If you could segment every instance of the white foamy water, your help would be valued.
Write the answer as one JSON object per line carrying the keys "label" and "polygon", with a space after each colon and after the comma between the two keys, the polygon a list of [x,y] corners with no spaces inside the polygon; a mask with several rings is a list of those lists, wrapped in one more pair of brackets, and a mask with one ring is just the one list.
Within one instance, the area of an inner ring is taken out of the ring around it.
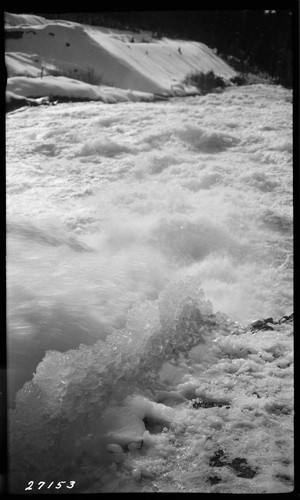
{"label": "white foamy water", "polygon": [[[143,339],[157,336],[157,303],[161,311],[169,308],[168,289],[180,290],[180,283],[192,283],[188,296],[197,295],[200,287],[212,305],[213,313],[220,311],[239,323],[246,324],[259,317],[279,317],[292,311],[292,115],[291,92],[280,87],[257,85],[226,90],[224,93],[155,103],[122,103],[114,105],[99,103],[78,103],[29,109],[7,116],[7,221],[8,371],[11,402],[25,381],[30,381],[37,366],[47,351],[70,351],[73,379],[67,369],[71,382],[81,385],[81,356],[87,355],[86,367],[102,364],[104,385],[109,386],[109,376],[116,377],[115,371],[110,372],[113,348],[120,352],[127,331],[135,331],[136,360],[145,358],[149,346]],[[66,360],[51,352],[41,365],[32,386],[20,393],[19,406],[23,418],[35,397],[35,391],[46,383],[52,415],[58,415],[55,401],[56,374],[61,381]],[[96,350],[77,350],[79,344],[93,344],[100,339]],[[131,380],[138,376],[134,369],[119,367],[130,372]],[[171,304],[167,323],[177,310]],[[73,399],[67,411],[76,412]],[[89,387],[88,378],[80,388]],[[135,363],[128,353],[128,363]]]}

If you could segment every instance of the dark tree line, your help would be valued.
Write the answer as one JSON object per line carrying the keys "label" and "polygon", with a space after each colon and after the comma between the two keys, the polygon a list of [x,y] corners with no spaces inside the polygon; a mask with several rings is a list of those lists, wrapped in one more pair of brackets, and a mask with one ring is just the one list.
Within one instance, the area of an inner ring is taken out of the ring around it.
{"label": "dark tree line", "polygon": [[144,30],[150,31],[158,38],[165,36],[182,39],[200,41],[212,48],[216,48],[218,54],[226,58],[231,56],[231,64],[237,63],[236,69],[255,72],[262,71],[267,73],[281,84],[291,87],[293,82],[292,17],[294,13],[287,8],[273,11],[259,10],[221,10],[173,11],[138,11],[116,12],[78,12],[51,14],[40,13],[40,15],[50,18],[61,18],[86,24],[110,27],[115,29]]}

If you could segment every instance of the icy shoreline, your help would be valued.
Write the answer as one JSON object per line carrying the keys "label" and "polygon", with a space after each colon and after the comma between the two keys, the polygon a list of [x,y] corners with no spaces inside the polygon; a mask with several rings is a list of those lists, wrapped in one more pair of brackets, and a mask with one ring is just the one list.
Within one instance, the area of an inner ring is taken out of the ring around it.
{"label": "icy shoreline", "polygon": [[[144,374],[142,378],[135,376],[132,364],[125,378],[126,382],[113,387],[109,403],[106,395],[99,396],[99,388],[93,390],[97,400],[93,409],[92,382],[91,375],[96,366],[89,356],[93,351],[99,357],[102,346],[83,347],[65,354],[50,352],[39,366],[32,382],[25,385],[17,397],[17,409],[11,412],[11,492],[21,493],[29,476],[37,488],[38,479],[43,475],[43,481],[58,480],[58,475],[76,483],[76,493],[123,492],[198,492],[221,493],[277,493],[293,491],[293,313],[274,322],[272,318],[261,319],[246,327],[231,322],[223,315],[204,315],[197,309],[184,307],[176,321],[176,339],[172,356],[166,354],[169,349],[166,344],[158,373],[151,380],[150,366],[158,354],[159,346],[155,345],[154,351],[143,346],[141,353],[147,354],[144,363],[136,352],[140,374]],[[43,379],[54,360],[51,385],[63,375],[68,388],[75,392],[70,399],[62,394],[52,398],[44,383]],[[81,374],[80,358],[83,353],[89,382],[88,387]],[[108,405],[99,414],[99,397],[105,397]],[[119,353],[124,355],[126,339],[123,334],[115,340],[124,346]],[[39,386],[48,392],[47,398],[39,401]],[[63,406],[55,411],[53,406],[65,399]],[[80,423],[81,413],[86,427],[84,434]],[[96,426],[93,432],[90,418],[93,414]],[[81,398],[76,397],[76,384],[80,388]],[[122,366],[126,373],[126,362],[119,360]],[[181,334],[185,342],[179,348]],[[35,434],[36,425],[40,433]]]}
{"label": "icy shoreline", "polygon": [[38,97],[25,96],[17,94],[9,90],[6,91],[6,112],[10,113],[23,108],[25,109],[31,106],[39,106],[43,105],[48,106],[60,104],[68,102],[72,103],[81,102],[102,102],[108,104],[115,104],[123,102],[152,102],[167,101],[173,98],[179,98],[201,96],[201,93],[194,88],[189,91],[173,91],[169,93],[155,94],[134,91],[130,90],[114,89],[103,89],[102,87],[97,98],[85,97],[83,93],[77,97],[76,96],[60,94],[42,95]]}

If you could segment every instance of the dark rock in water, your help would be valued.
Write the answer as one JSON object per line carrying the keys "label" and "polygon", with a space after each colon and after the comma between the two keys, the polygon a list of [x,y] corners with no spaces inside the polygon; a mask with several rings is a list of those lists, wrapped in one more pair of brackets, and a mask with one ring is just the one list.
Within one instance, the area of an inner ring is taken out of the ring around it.
{"label": "dark rock in water", "polygon": [[248,463],[246,459],[242,458],[236,458],[229,464],[228,464],[234,471],[238,477],[248,478],[252,479],[257,473],[257,469],[251,468]]}
{"label": "dark rock in water", "polygon": [[257,319],[259,320],[256,320],[251,323],[251,327],[254,328],[260,329],[261,328],[264,326],[265,326],[265,320],[261,319]]}
{"label": "dark rock in water", "polygon": [[251,479],[257,474],[258,470],[259,469],[250,467],[246,459],[237,457],[230,462],[222,449],[218,449],[215,453],[210,459],[209,466],[216,467],[222,467],[227,466],[231,468],[238,477],[241,477]]}
{"label": "dark rock in water", "polygon": [[201,398],[196,398],[192,400],[192,404],[193,408],[197,409],[202,408],[221,407],[227,405],[228,409],[229,408],[228,403],[228,401],[221,401],[205,400]]}
{"label": "dark rock in water", "polygon": [[208,478],[208,482],[212,485],[218,484],[223,480],[217,476],[211,476],[209,477]]}
{"label": "dark rock in water", "polygon": [[261,397],[255,390],[252,394],[257,396],[258,398],[262,398]]}
{"label": "dark rock in water", "polygon": [[284,316],[282,317],[278,320],[279,325],[280,324],[286,322],[288,318],[288,316]]}
{"label": "dark rock in water", "polygon": [[213,467],[222,467],[227,465],[227,460],[224,451],[221,449],[220,449],[215,452],[215,453],[210,459],[209,465]]}
{"label": "dark rock in water", "polygon": [[273,324],[273,318],[271,317],[269,318],[267,318],[263,320],[265,323],[269,323]]}
{"label": "dark rock in water", "polygon": [[275,475],[275,478],[285,483],[292,484],[293,486],[293,480],[290,476],[283,474],[279,474],[279,473]]}
{"label": "dark rock in water", "polygon": [[248,327],[252,330],[275,330],[274,325],[280,324],[288,322],[292,322],[294,319],[294,313],[291,314],[282,316],[278,321],[273,321],[275,320],[271,317],[266,318],[262,319],[258,319],[252,322]]}
{"label": "dark rock in water", "polygon": [[294,313],[293,313],[290,315],[289,316],[285,315],[281,318],[279,319],[278,323],[280,324],[285,322],[289,322],[294,320]]}

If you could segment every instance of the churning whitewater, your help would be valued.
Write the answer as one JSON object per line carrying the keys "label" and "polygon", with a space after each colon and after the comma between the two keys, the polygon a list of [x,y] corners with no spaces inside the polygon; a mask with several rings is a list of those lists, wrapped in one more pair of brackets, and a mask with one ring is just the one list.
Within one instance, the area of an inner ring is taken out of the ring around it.
{"label": "churning whitewater", "polygon": [[[240,332],[252,320],[271,317],[277,319],[293,311],[292,268],[292,92],[279,86],[260,84],[228,89],[221,93],[149,103],[131,102],[108,105],[100,102],[59,104],[54,107],[29,108],[7,115],[7,232],[8,360],[8,380],[11,430],[10,451],[13,488],[20,493],[29,481],[76,480],[82,491],[170,491],[271,492],[286,491],[284,486],[275,486],[268,468],[251,487],[251,474],[242,478],[229,467],[208,489],[205,473],[208,459],[199,455],[201,448],[222,461],[222,454],[207,437],[223,428],[223,445],[232,433],[237,413],[228,414],[233,393],[239,411],[245,402],[238,393],[249,386],[238,385],[248,372],[256,373],[258,385],[272,378],[266,367],[275,351],[286,360],[292,346],[275,331],[255,336]],[[259,428],[251,428],[251,418],[244,412],[246,435],[243,454],[263,468],[264,456],[277,456],[264,433],[266,407],[260,407]],[[216,397],[217,417],[208,408],[205,423],[196,423],[195,409],[185,408],[185,401],[205,396],[203,387]],[[186,473],[196,461],[202,472],[186,483],[178,465],[176,483],[166,465],[168,458],[177,456],[181,445],[184,452],[180,459]],[[274,398],[288,389],[283,378],[274,378]],[[227,337],[234,327],[241,335],[233,345]],[[265,443],[265,455],[258,455],[252,443]],[[291,427],[275,426],[278,441]],[[213,366],[218,368],[199,383],[201,376]],[[232,352],[236,368],[226,369]],[[234,373],[242,374],[236,386],[230,377]],[[139,451],[142,435],[145,451]],[[257,351],[265,353],[259,362]]]}

